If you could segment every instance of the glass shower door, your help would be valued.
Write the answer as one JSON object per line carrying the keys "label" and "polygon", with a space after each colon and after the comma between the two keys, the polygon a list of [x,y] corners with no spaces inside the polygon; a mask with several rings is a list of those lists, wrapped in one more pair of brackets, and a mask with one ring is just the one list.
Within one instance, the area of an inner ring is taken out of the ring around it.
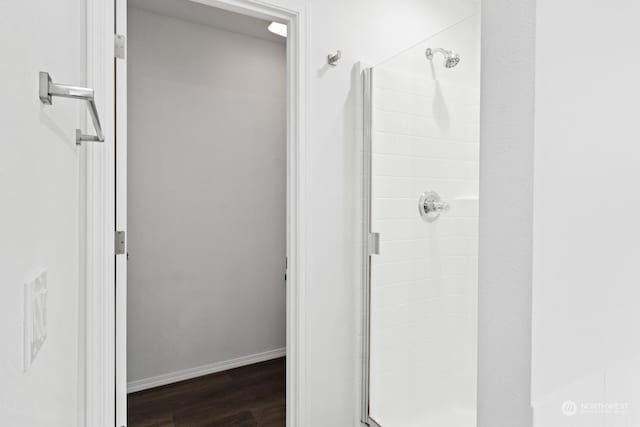
{"label": "glass shower door", "polygon": [[479,160],[479,84],[480,68],[479,17],[473,16],[368,71],[369,109],[366,149],[368,184],[365,208],[369,241],[365,304],[368,310],[368,376],[365,380],[365,422],[386,427],[475,427],[476,390],[478,198]]}

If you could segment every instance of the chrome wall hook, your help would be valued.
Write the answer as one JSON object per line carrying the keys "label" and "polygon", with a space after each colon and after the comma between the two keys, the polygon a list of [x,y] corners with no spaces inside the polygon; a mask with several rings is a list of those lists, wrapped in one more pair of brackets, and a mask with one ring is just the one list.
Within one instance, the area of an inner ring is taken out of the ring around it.
{"label": "chrome wall hook", "polygon": [[78,99],[86,101],[93,124],[96,131],[96,135],[86,135],[76,128],[76,144],[80,145],[82,141],[104,142],[104,138],[100,122],[96,105],[94,99],[94,89],[66,85],[54,84],[48,72],[39,72],[39,97],[42,103],[47,105],[51,105],[53,96],[76,99]]}
{"label": "chrome wall hook", "polygon": [[337,62],[341,59],[341,50],[338,50],[334,53],[330,53],[327,58],[328,60],[328,64],[331,66],[337,66]]}

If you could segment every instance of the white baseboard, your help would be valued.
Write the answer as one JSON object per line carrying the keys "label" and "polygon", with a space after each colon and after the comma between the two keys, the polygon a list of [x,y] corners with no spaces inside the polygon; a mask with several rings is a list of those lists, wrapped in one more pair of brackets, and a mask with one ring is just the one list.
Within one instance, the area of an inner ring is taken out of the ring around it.
{"label": "white baseboard", "polygon": [[286,348],[281,348],[264,352],[201,366],[177,371],[148,378],[129,382],[127,385],[127,392],[131,393],[198,377],[260,362],[282,357],[286,355]]}

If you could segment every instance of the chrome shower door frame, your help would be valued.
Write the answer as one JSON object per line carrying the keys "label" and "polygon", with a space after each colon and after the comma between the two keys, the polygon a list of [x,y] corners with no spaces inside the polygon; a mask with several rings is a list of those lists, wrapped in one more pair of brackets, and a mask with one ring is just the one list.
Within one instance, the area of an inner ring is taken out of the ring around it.
{"label": "chrome shower door frame", "polygon": [[372,169],[372,96],[373,68],[365,68],[363,72],[363,184],[363,224],[362,235],[363,241],[362,246],[363,250],[362,257],[362,375],[361,404],[361,421],[363,425],[374,427],[381,427],[370,415],[370,349],[371,303],[371,257],[376,251],[377,242],[372,233],[371,224],[371,204],[372,196],[371,191]]}

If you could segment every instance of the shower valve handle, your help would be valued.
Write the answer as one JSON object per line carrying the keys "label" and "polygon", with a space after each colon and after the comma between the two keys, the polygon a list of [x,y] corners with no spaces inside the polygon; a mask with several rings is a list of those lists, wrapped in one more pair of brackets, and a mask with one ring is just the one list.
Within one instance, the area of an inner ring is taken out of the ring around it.
{"label": "shower valve handle", "polygon": [[435,212],[441,213],[442,212],[446,212],[450,210],[450,205],[446,202],[426,201],[425,204],[424,209],[426,213]]}
{"label": "shower valve handle", "polygon": [[421,216],[425,221],[430,222],[435,221],[439,217],[441,213],[450,211],[450,204],[441,200],[439,194],[434,191],[427,191],[421,195],[419,201],[419,212]]}

